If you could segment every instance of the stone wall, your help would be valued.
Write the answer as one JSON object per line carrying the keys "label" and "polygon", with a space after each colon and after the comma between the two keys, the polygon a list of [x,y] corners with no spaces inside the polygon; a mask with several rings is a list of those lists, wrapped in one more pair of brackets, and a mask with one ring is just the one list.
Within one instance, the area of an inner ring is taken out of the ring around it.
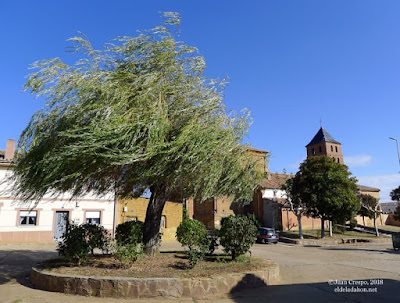
{"label": "stone wall", "polygon": [[202,298],[206,298],[218,296],[222,296],[245,289],[266,286],[271,284],[279,279],[279,268],[277,264],[271,262],[270,266],[264,270],[244,273],[226,274],[228,275],[209,278],[148,278],[144,279],[134,278],[110,277],[97,277],[69,276],[61,274],[53,273],[36,268],[32,268],[30,278],[32,283],[36,288],[49,291],[88,296],[100,297],[133,298],[170,297],[177,298],[183,297]]}

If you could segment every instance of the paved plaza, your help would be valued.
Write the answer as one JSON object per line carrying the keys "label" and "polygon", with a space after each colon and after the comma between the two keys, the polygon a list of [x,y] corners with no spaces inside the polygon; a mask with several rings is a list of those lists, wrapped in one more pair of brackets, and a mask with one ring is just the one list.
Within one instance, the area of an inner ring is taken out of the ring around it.
{"label": "paved plaza", "polygon": [[[143,302],[241,302],[379,302],[399,302],[400,276],[400,252],[394,252],[390,244],[358,245],[342,245],[322,247],[308,246],[299,246],[280,243],[276,245],[271,244],[267,245],[257,244],[252,248],[252,256],[270,259],[280,264],[281,280],[274,285],[264,288],[237,293],[233,297],[208,300],[176,299],[137,299],[128,301]],[[102,298],[92,298],[54,293],[33,289],[29,282],[28,273],[30,268],[37,262],[47,259],[57,257],[54,244],[0,244],[0,302],[29,303],[61,302],[66,303],[105,302],[124,302],[129,300]],[[164,251],[181,249],[179,243],[173,242],[166,243],[161,246]],[[361,289],[369,293],[360,293]]]}

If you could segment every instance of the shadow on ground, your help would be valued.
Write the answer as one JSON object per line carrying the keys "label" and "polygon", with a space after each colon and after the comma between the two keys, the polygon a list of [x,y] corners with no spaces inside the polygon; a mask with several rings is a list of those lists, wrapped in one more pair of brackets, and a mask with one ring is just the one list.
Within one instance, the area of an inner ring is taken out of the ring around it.
{"label": "shadow on ground", "polygon": [[[293,284],[289,285],[271,285],[266,287],[263,281],[259,279],[260,285],[264,284],[264,286],[259,288],[243,290],[239,292],[245,285],[241,280],[231,293],[231,299],[235,302],[239,303],[260,302],[276,302],[283,303],[288,302],[292,303],[309,302],[371,302],[399,303],[399,297],[398,291],[400,288],[400,281],[389,279],[385,279],[375,278],[377,279],[353,280],[342,280],[348,285],[339,285],[342,281],[334,281],[322,283]],[[376,283],[381,285],[375,285]]]}
{"label": "shadow on ground", "polygon": [[57,252],[53,251],[29,250],[0,250],[0,285],[8,283],[15,281],[21,284],[29,286],[29,280],[28,278],[30,270],[34,265],[45,260],[53,259],[58,257]]}

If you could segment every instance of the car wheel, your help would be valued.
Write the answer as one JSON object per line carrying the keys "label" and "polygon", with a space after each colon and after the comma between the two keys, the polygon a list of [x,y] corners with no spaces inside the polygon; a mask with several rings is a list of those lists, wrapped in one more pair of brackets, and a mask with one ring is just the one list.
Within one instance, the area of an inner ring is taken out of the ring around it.
{"label": "car wheel", "polygon": [[277,244],[279,242],[274,242],[274,244]]}

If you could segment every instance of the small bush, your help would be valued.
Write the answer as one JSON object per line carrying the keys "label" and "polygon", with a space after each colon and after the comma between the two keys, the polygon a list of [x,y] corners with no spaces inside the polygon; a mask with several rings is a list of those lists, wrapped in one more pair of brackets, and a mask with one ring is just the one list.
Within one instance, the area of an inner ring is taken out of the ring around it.
{"label": "small bush", "polygon": [[116,228],[116,237],[115,235],[116,240],[119,245],[135,245],[143,243],[143,222],[139,221],[130,221],[123,223],[119,224]]}
{"label": "small bush", "polygon": [[92,254],[95,248],[104,249],[109,245],[110,239],[110,235],[108,231],[102,226],[100,225],[89,224],[85,224],[83,225],[82,225],[86,232],[86,240],[88,244]]}
{"label": "small bush", "polygon": [[63,241],[58,243],[57,251],[58,251],[60,256],[63,256],[69,260],[78,263],[79,265],[83,263],[87,263],[88,259],[88,255],[90,251],[90,247],[86,239],[86,231],[83,225],[77,225],[71,224],[67,226],[66,234],[64,236]]}
{"label": "small bush", "polygon": [[258,230],[256,225],[254,216],[239,215],[235,216],[232,215],[223,219],[220,234],[220,243],[224,248],[224,252],[231,254],[233,262],[239,256],[244,254],[249,251],[252,246],[256,241],[258,233]]}
{"label": "small bush", "polygon": [[57,251],[58,251],[60,256],[64,256],[69,260],[80,264],[88,262],[88,256],[90,252],[92,253],[95,248],[103,249],[108,244],[110,240],[110,236],[108,232],[104,227],[99,225],[87,224],[79,225],[69,224],[67,227],[66,233],[63,239],[63,241],[58,243]]}
{"label": "small bush", "polygon": [[219,246],[218,241],[218,231],[216,230],[211,230],[208,234],[207,238],[208,244],[208,248],[207,255],[212,255],[214,252],[218,247]]}
{"label": "small bush", "polygon": [[122,268],[127,268],[131,267],[134,262],[140,258],[143,254],[143,245],[141,244],[129,244],[123,245],[113,242],[115,243],[111,245],[112,249],[112,253],[115,259],[119,262],[119,266]]}
{"label": "small bush", "polygon": [[181,244],[183,246],[187,246],[189,249],[188,258],[189,256],[189,263],[191,267],[194,267],[198,261],[202,260],[205,255],[209,249],[210,243],[208,237],[207,230],[204,224],[197,220],[193,219],[188,219],[181,222],[177,229],[176,235],[177,239]]}
{"label": "small bush", "polygon": [[357,227],[358,224],[356,219],[354,218],[353,217],[350,221],[349,226],[351,231],[353,231],[355,227]]}

